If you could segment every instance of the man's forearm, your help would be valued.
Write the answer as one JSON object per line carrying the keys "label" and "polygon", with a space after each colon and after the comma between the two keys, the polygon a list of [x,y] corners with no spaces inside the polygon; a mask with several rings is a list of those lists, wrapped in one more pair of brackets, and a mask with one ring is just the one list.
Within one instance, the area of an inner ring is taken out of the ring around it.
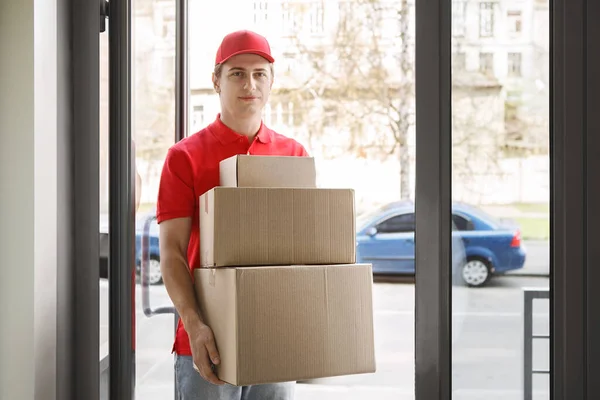
{"label": "man's forearm", "polygon": [[161,260],[163,277],[164,285],[187,331],[204,323],[200,311],[195,295],[192,281],[187,264],[182,258],[176,257],[166,258]]}

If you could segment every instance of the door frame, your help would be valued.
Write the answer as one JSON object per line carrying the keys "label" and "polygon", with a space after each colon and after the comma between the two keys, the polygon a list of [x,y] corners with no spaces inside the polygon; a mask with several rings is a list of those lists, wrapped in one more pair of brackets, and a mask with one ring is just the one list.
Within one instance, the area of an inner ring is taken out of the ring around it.
{"label": "door frame", "polygon": [[[600,301],[600,292],[595,287],[600,280],[600,270],[594,263],[600,256],[600,233],[596,227],[600,225],[600,186],[597,181],[600,171],[600,78],[597,73],[600,69],[600,54],[595,47],[600,39],[600,28],[593,23],[600,18],[600,5],[592,0],[550,0],[550,53],[551,91],[550,98],[551,188],[550,327],[551,399],[600,399],[600,382],[593,378],[600,375],[600,344],[593,339],[600,336],[600,315],[591,307]],[[446,267],[450,263],[451,135],[451,2],[446,0],[418,0],[416,4],[416,199],[417,223],[416,263],[415,388],[417,400],[450,400],[452,391],[451,334],[451,278]]]}
{"label": "door frame", "polygon": [[[594,261],[600,258],[599,233],[595,227],[600,226],[600,189],[596,178],[600,173],[600,78],[594,71],[600,70],[600,57],[594,45],[600,41],[600,28],[594,23],[600,19],[600,4],[591,0],[551,0],[551,230],[552,234],[550,319],[551,323],[551,399],[600,398],[600,381],[592,378],[600,375],[600,344],[594,338],[600,337],[600,315],[593,312],[593,305],[600,303],[600,292],[594,287],[600,280],[600,272]],[[451,116],[451,2],[444,0],[418,0],[416,4],[416,118],[417,124],[416,219],[416,300],[415,387],[417,400],[449,400],[451,396],[451,278],[445,266],[450,262],[451,236],[451,142],[450,138]],[[98,283],[99,131],[99,56],[98,35],[100,24],[98,3],[73,0],[62,0],[61,5],[70,11],[68,41],[70,45],[71,118],[72,201],[74,205],[72,247],[72,295],[71,344],[72,398],[99,399],[98,321],[99,293]]]}

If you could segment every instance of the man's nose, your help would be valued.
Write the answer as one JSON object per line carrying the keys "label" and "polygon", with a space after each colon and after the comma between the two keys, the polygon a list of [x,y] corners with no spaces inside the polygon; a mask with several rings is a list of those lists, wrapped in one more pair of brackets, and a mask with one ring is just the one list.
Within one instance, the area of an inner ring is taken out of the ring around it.
{"label": "man's nose", "polygon": [[254,90],[256,87],[256,80],[251,76],[250,76],[245,80],[244,89],[249,89]]}

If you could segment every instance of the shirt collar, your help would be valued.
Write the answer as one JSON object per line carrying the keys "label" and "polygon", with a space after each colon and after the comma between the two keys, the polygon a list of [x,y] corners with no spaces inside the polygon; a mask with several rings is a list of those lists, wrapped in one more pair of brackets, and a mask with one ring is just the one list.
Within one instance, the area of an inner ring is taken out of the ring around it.
{"label": "shirt collar", "polygon": [[[215,120],[209,127],[209,129],[218,140],[223,144],[228,144],[232,143],[242,137],[246,137],[247,136],[238,133],[233,130],[223,123],[220,118],[220,114],[218,114]],[[258,132],[256,136],[257,140],[263,143],[270,143],[272,139],[272,132],[261,120],[261,125]]]}

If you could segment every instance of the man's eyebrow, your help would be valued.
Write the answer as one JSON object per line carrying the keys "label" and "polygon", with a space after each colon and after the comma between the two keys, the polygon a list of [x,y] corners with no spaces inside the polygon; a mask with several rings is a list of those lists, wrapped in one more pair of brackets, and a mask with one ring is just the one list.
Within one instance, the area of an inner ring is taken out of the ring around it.
{"label": "man's eyebrow", "polygon": [[[243,71],[243,72],[247,71],[247,69],[240,67],[233,67],[228,70],[230,71]],[[260,67],[262,68],[255,68],[254,71],[257,72],[266,72],[267,70],[268,69],[264,68]]]}

